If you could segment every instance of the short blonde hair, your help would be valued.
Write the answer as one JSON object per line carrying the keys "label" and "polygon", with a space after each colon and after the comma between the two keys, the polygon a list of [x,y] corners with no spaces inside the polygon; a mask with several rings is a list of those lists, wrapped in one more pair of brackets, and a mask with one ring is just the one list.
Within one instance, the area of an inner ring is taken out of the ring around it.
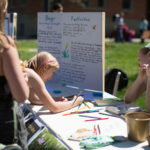
{"label": "short blonde hair", "polygon": [[1,33],[3,30],[4,22],[6,15],[7,11],[8,1],[6,0],[0,0],[0,29]]}
{"label": "short blonde hair", "polygon": [[14,40],[9,36],[3,33],[3,31],[4,21],[6,16],[8,4],[8,0],[0,0],[0,45],[1,49],[0,47],[0,52],[3,52],[4,49],[9,49],[10,46],[12,46],[16,48],[17,48],[17,46]]}
{"label": "short blonde hair", "polygon": [[43,51],[44,52],[41,52],[36,55],[30,59],[27,63],[26,67],[29,68],[33,69],[33,70],[41,76],[43,73],[49,69],[53,69],[58,70],[59,68],[59,64],[57,60],[51,53]]}

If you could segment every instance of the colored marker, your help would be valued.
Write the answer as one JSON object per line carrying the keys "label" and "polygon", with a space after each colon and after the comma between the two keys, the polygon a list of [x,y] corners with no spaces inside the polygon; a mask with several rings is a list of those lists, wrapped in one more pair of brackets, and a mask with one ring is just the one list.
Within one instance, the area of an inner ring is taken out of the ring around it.
{"label": "colored marker", "polygon": [[81,107],[82,103],[78,106],[78,111],[80,107]]}
{"label": "colored marker", "polygon": [[92,108],[84,101],[83,100],[83,104],[89,108]]}
{"label": "colored marker", "polygon": [[85,106],[83,107],[82,107],[76,110],[78,111],[75,112],[79,112],[84,110],[88,107]]}
{"label": "colored marker", "polygon": [[81,117],[85,117],[92,118],[99,119],[99,117],[92,116],[82,115],[78,115]]}
{"label": "colored marker", "polygon": [[85,120],[86,121],[94,121],[101,120],[110,119],[108,118],[99,118],[95,119]]}
{"label": "colored marker", "polygon": [[97,134],[96,124],[95,126],[94,124],[94,127],[93,131],[94,129],[94,134],[98,135]]}
{"label": "colored marker", "polygon": [[99,110],[105,110],[102,108],[98,109],[92,110],[81,111],[78,111],[72,112],[65,114],[63,114],[63,116],[75,114],[82,113],[86,113],[99,112]]}

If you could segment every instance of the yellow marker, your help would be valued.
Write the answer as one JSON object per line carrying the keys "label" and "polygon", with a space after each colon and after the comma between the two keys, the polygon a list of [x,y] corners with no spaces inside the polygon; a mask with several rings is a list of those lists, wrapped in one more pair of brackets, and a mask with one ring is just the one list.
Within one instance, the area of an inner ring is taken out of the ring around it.
{"label": "yellow marker", "polygon": [[85,102],[83,102],[85,106],[87,106],[88,108],[92,108]]}
{"label": "yellow marker", "polygon": [[77,112],[83,110],[87,108],[87,106],[85,106],[83,107],[78,109]]}

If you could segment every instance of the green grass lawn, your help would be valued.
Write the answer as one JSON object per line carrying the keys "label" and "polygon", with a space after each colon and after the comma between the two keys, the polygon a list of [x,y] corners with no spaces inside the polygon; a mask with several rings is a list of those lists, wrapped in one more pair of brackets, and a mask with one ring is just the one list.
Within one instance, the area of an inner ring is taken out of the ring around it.
{"label": "green grass lawn", "polygon": [[35,40],[20,40],[22,41],[17,41],[17,44],[20,58],[23,60],[28,60],[37,53],[37,41]]}
{"label": "green grass lawn", "polygon": [[[105,55],[105,70],[107,70],[109,68],[118,68],[124,71],[128,76],[129,80],[128,87],[131,85],[136,78],[137,74],[139,70],[138,65],[138,59],[137,57],[139,49],[145,46],[148,43],[143,44],[137,43],[120,43],[110,42],[106,42]],[[37,53],[37,41],[35,40],[28,40],[26,41],[17,41],[18,48],[19,52],[19,55],[22,60],[27,60],[29,59]],[[140,106],[144,109],[145,109],[145,94],[144,94],[135,102],[134,103]],[[123,98],[126,90],[126,88],[122,89],[122,90],[117,92],[117,96],[121,98]]]}

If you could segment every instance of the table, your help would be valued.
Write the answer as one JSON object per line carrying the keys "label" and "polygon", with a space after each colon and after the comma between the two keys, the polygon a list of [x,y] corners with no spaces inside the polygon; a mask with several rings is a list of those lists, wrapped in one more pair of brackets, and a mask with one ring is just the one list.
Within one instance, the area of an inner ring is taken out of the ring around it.
{"label": "table", "polygon": [[[56,114],[51,114],[48,109],[43,106],[31,105],[27,105],[31,110],[31,111],[35,113],[38,117],[54,134],[68,146],[68,149],[76,150],[80,150],[79,142],[70,140],[68,140],[68,137],[78,129],[81,128],[87,128],[92,129],[94,125],[95,125],[99,124],[101,131],[101,135],[105,135],[116,136],[120,135],[121,136],[127,137],[127,129],[125,120],[123,118],[117,117],[109,116],[109,119],[104,120],[94,121],[85,122],[84,120],[88,118],[81,117],[77,114],[65,116],[62,115],[68,113],[77,109],[77,108]],[[129,140],[117,143],[104,147],[98,149],[109,150],[118,150],[122,149],[139,150],[146,150],[150,149],[150,147],[148,147],[148,143],[147,141],[140,143]],[[101,117],[105,116],[95,112],[89,114],[85,114],[85,115]],[[94,107],[94,109],[100,108],[104,109],[100,111],[103,113],[107,113],[105,112],[105,108],[104,106],[102,107]]]}

